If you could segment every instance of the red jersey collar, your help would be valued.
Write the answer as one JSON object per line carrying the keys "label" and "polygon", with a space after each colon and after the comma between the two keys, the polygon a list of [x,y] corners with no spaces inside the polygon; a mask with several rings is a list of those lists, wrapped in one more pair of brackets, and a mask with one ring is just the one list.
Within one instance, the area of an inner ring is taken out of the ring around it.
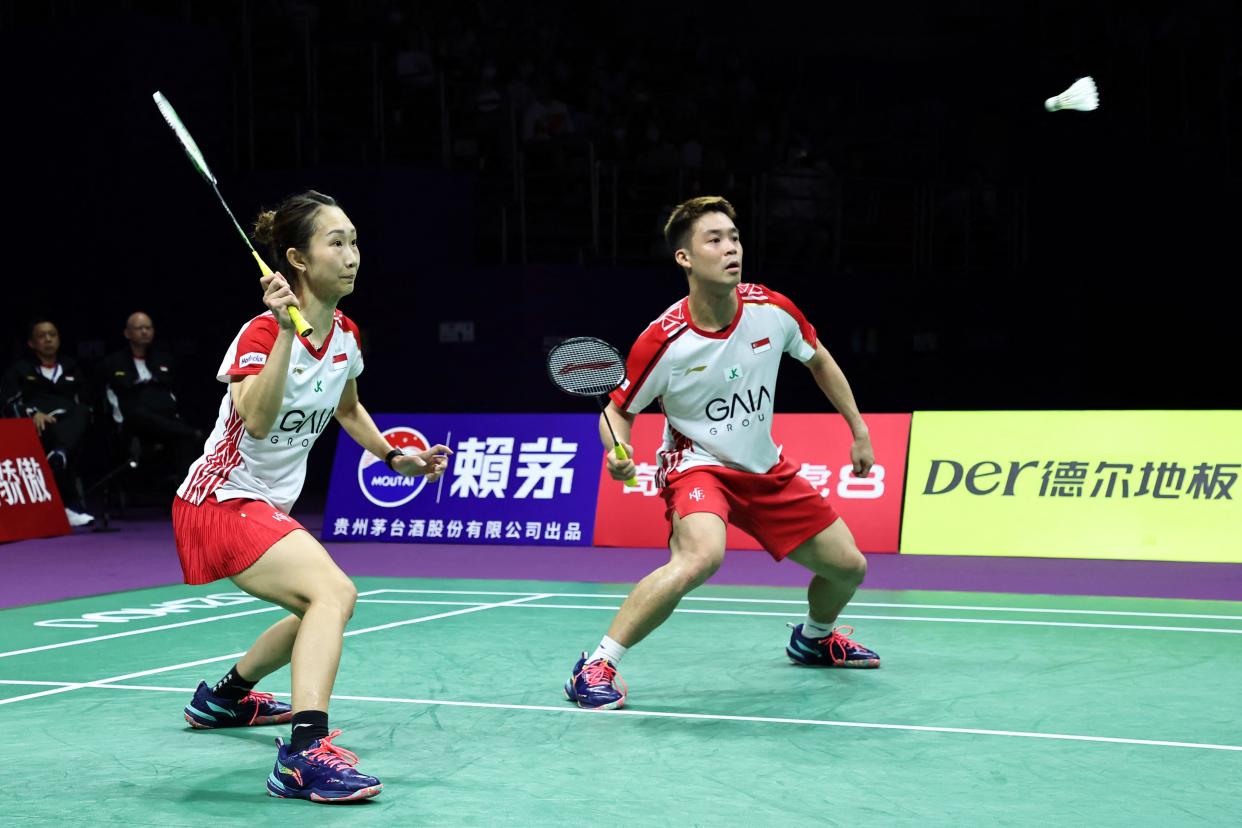
{"label": "red jersey collar", "polygon": [[726,327],[719,331],[707,331],[700,328],[694,322],[689,306],[689,296],[682,300],[682,307],[685,319],[692,330],[702,336],[715,339],[727,339],[736,327],[742,315],[744,302],[739,290],[735,289],[737,307],[734,317]]}
{"label": "red jersey collar", "polygon": [[336,318],[334,314],[330,329],[322,344],[318,349],[314,348],[308,338],[299,334],[297,338],[311,355],[317,360],[321,360],[326,353],[334,335],[335,330],[337,326]]}

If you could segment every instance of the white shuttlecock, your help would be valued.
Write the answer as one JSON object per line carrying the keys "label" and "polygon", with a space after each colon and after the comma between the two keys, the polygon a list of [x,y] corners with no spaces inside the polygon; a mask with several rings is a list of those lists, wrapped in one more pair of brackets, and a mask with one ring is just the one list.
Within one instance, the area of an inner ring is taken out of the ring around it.
{"label": "white shuttlecock", "polygon": [[1045,108],[1050,112],[1061,110],[1067,110],[1089,111],[1097,109],[1099,105],[1099,97],[1097,87],[1092,77],[1088,76],[1077,80],[1064,92],[1057,96],[1049,98],[1045,101]]}

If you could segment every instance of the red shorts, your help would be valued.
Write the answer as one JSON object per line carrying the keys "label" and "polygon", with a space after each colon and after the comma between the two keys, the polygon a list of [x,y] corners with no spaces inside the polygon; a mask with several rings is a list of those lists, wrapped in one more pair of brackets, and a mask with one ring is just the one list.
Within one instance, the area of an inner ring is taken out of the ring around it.
{"label": "red shorts", "polygon": [[667,505],[666,517],[671,523],[674,513],[681,517],[696,513],[712,513],[752,535],[775,560],[781,560],[799,546],[836,521],[839,517],[830,503],[805,479],[798,475],[799,468],[782,455],[780,461],[768,472],[760,474],[714,466],[694,467],[682,473],[672,473],[661,493]]}
{"label": "red shorts", "polygon": [[198,507],[178,496],[174,500],[172,510],[173,530],[186,584],[203,584],[238,574],[250,566],[278,541],[293,531],[304,528],[298,521],[263,501],[238,498],[219,502],[213,493]]}

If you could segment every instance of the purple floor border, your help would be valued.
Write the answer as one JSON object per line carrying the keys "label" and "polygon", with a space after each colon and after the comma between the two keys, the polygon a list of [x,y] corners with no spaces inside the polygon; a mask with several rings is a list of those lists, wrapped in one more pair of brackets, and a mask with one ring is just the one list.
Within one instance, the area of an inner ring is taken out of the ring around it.
{"label": "purple floor border", "polygon": [[[1221,564],[1022,558],[934,557],[868,555],[869,570],[865,586],[871,589],[1156,597],[1213,600],[1242,600],[1242,564]],[[120,531],[102,534],[81,530],[67,537],[0,544],[0,608],[180,583],[181,575],[169,523],[163,518],[114,522]],[[668,559],[664,550],[642,549],[332,543],[328,548],[345,571],[352,576],[475,579],[509,579],[633,583]],[[774,564],[764,553],[733,551],[710,583],[770,586],[803,586],[806,582],[806,572],[792,563]],[[316,518],[304,517],[303,524],[317,532],[319,523]]]}

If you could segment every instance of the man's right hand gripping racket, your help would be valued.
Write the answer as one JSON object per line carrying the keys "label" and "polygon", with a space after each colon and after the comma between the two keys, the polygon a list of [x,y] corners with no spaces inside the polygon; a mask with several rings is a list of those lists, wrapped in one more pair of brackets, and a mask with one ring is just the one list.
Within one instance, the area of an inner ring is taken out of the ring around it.
{"label": "man's right hand gripping racket", "polygon": [[[600,406],[603,417],[613,441],[615,457],[621,460],[628,459],[628,454],[618,440],[606,412],[608,396],[625,379],[625,361],[616,348],[604,341],[593,337],[574,337],[559,343],[548,353],[547,370],[552,382],[560,389],[572,395],[595,398]],[[624,485],[632,487],[637,486],[637,480],[631,477]]]}

